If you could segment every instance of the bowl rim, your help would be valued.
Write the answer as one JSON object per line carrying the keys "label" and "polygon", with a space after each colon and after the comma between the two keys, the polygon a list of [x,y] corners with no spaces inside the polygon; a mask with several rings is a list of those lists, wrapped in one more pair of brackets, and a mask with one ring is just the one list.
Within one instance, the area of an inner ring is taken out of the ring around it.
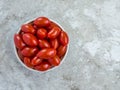
{"label": "bowl rim", "polygon": [[[22,66],[31,71],[36,72],[43,73],[48,72],[54,69],[59,67],[63,62],[65,60],[69,50],[69,43],[68,43],[66,52],[60,63],[61,64],[57,66],[53,66],[55,67],[49,69],[45,71],[41,71],[30,68],[23,63],[19,57],[17,51],[16,47],[14,43],[14,40],[13,43],[15,55],[16,56],[18,61],[22,64]],[[53,20],[49,18],[49,20],[53,22],[59,26],[63,31],[65,30],[60,24]],[[34,20],[36,19],[31,19],[33,20],[29,20],[24,23],[25,24],[26,24],[33,21]],[[17,32],[15,33],[19,33],[20,29],[20,27],[19,27]]]}

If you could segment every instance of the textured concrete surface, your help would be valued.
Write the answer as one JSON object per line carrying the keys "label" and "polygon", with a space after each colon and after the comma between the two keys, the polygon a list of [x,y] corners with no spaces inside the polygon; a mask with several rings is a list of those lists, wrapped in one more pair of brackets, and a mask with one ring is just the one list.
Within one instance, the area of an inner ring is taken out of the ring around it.
{"label": "textured concrete surface", "polygon": [[[120,0],[0,0],[0,90],[120,90]],[[68,32],[70,39],[70,46],[68,54],[66,58],[61,65],[57,68],[45,73],[32,72],[23,67],[18,61],[13,50],[13,36],[20,26],[20,25],[28,20],[38,17],[39,16],[46,16],[56,21],[64,27],[66,32]]]}

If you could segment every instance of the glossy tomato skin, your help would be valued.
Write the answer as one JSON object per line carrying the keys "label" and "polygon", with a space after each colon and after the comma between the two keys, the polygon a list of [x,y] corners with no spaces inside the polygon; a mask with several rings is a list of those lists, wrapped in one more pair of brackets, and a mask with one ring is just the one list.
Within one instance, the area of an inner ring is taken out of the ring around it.
{"label": "glossy tomato skin", "polygon": [[39,71],[45,71],[49,69],[50,69],[51,66],[49,62],[45,61],[46,62],[43,62],[39,65],[35,66],[35,69]]}
{"label": "glossy tomato skin", "polygon": [[50,24],[50,20],[46,17],[40,17],[34,20],[34,24],[39,27],[48,27]]}
{"label": "glossy tomato skin", "polygon": [[32,34],[28,33],[25,33],[25,35],[24,33],[22,37],[24,42],[28,45],[32,47],[34,47],[38,45],[38,41],[36,37]]}
{"label": "glossy tomato skin", "polygon": [[33,65],[37,65],[40,64],[43,60],[35,56],[31,61],[32,66]]}
{"label": "glossy tomato skin", "polygon": [[59,45],[58,39],[56,39],[58,38],[54,39],[50,41],[52,48],[57,49]]}
{"label": "glossy tomato skin", "polygon": [[42,39],[46,38],[47,34],[47,33],[46,29],[42,28],[41,28],[37,30],[37,36],[41,39]]}
{"label": "glossy tomato skin", "polygon": [[54,39],[60,34],[61,30],[61,29],[57,27],[53,27],[48,33],[48,38],[53,39]]}
{"label": "glossy tomato skin", "polygon": [[52,22],[51,22],[49,26],[47,27],[45,27],[49,30],[50,30],[54,27],[58,27],[58,25]]}
{"label": "glossy tomato skin", "polygon": [[60,57],[64,56],[65,52],[66,54],[67,46],[64,46],[62,45],[58,47],[57,51],[57,55]]}
{"label": "glossy tomato skin", "polygon": [[21,50],[18,50],[17,53],[20,59],[23,61],[24,57],[21,52]]}
{"label": "glossy tomato skin", "polygon": [[67,33],[63,31],[61,31],[60,35],[59,39],[60,37],[60,43],[63,45],[67,45],[69,41],[69,39]]}
{"label": "glossy tomato skin", "polygon": [[33,25],[33,28],[36,30],[38,30],[38,27],[35,25]]}
{"label": "glossy tomato skin", "polygon": [[38,40],[39,44],[39,47],[42,48],[50,48],[50,45],[48,41],[46,40]]}
{"label": "glossy tomato skin", "polygon": [[48,59],[54,57],[56,54],[56,50],[52,48],[45,48],[41,50],[37,53],[37,57],[41,58],[42,59]]}
{"label": "glossy tomato skin", "polygon": [[24,32],[35,34],[36,30],[34,28],[31,24],[24,24],[21,26],[21,30]]}
{"label": "glossy tomato skin", "polygon": [[35,55],[36,53],[37,55],[38,49],[39,48],[35,47],[31,48],[33,47],[26,47],[22,49],[21,53],[23,56],[30,57]]}
{"label": "glossy tomato skin", "polygon": [[14,41],[15,45],[18,49],[22,49],[26,46],[24,42],[22,40],[19,34],[15,34],[14,37]]}
{"label": "glossy tomato skin", "polygon": [[55,57],[48,59],[49,63],[54,66],[58,66],[59,65],[61,60],[60,59],[57,55]]}
{"label": "glossy tomato skin", "polygon": [[[23,34],[24,34],[26,33],[21,30],[19,33],[20,37],[22,38]],[[24,39],[22,39],[22,40],[23,40]]]}
{"label": "glossy tomato skin", "polygon": [[32,68],[33,68],[33,64],[32,66],[30,58],[26,57],[24,57],[24,64],[29,67]]}

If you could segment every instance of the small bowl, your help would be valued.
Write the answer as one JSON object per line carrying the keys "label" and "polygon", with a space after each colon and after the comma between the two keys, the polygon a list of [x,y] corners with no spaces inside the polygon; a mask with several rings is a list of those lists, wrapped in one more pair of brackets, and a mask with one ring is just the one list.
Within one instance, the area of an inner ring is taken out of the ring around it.
{"label": "small bowl", "polygon": [[[40,71],[30,68],[23,63],[18,55],[17,49],[14,43],[13,42],[14,46],[14,51],[18,61],[27,69],[34,72],[41,72],[42,73],[47,72],[56,68],[60,66],[61,65],[55,66],[45,71]],[[68,43],[66,52],[65,53],[65,54],[62,58],[60,64],[62,64],[62,63],[65,59],[67,55],[69,48],[69,43]],[[51,19],[48,19],[51,21],[56,24],[64,31],[63,27],[55,21]],[[31,22],[35,20],[35,19],[31,20],[30,20],[23,24],[31,23],[29,22]],[[20,27],[17,32],[18,34],[20,31]]]}

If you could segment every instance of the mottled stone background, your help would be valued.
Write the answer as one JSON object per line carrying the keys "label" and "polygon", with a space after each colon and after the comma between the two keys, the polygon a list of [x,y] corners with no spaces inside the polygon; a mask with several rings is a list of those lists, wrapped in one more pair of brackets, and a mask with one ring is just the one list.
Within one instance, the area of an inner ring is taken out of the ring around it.
{"label": "mottled stone background", "polygon": [[[120,90],[120,0],[0,0],[0,90]],[[39,16],[46,16],[56,21],[63,26],[66,32],[68,32],[70,39],[70,47],[66,58],[61,65],[57,68],[45,73],[41,73],[33,72],[28,70],[19,63],[15,55],[13,48],[13,36],[14,34],[22,24],[28,20],[38,17]]]}

